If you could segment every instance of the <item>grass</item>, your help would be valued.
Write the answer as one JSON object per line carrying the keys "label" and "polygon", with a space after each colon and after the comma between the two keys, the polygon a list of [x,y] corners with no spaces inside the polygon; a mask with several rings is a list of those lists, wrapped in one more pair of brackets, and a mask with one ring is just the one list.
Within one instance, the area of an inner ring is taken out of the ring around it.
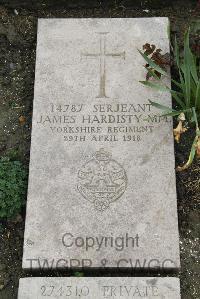
{"label": "grass", "polygon": [[[176,142],[180,142],[181,134],[185,133],[189,126],[196,126],[196,135],[191,146],[191,149],[188,160],[184,165],[177,168],[178,171],[182,171],[188,168],[192,163],[195,157],[200,157],[200,131],[199,127],[200,115],[200,65],[199,60],[195,54],[190,50],[190,39],[189,41],[190,29],[185,33],[184,40],[184,45],[183,58],[182,56],[176,38],[174,44],[173,51],[178,77],[175,81],[174,77],[171,80],[175,88],[173,90],[163,83],[163,77],[171,78],[161,63],[159,65],[159,58],[155,62],[155,52],[150,54],[139,51],[147,63],[146,68],[148,72],[148,78],[144,81],[139,81],[146,86],[161,91],[168,92],[170,93],[175,103],[175,109],[161,104],[157,102],[150,100],[151,105],[161,110],[162,110],[162,115],[168,116],[177,117],[178,123],[177,127],[173,130]],[[159,54],[160,59],[162,63],[162,56]]]}

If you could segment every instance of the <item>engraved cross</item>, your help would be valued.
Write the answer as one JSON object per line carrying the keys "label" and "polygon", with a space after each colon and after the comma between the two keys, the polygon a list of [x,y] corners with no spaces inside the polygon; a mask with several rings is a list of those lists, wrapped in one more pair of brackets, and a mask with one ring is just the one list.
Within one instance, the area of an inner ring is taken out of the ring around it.
{"label": "engraved cross", "polygon": [[110,53],[106,51],[106,35],[109,33],[107,32],[102,32],[98,33],[100,36],[100,49],[99,53],[84,53],[81,55],[88,57],[90,57],[99,58],[99,62],[100,68],[99,73],[100,71],[100,76],[99,95],[96,97],[99,98],[108,98],[108,96],[106,94],[106,58],[109,57],[113,57],[121,58],[125,59],[125,50],[124,52],[116,53]]}

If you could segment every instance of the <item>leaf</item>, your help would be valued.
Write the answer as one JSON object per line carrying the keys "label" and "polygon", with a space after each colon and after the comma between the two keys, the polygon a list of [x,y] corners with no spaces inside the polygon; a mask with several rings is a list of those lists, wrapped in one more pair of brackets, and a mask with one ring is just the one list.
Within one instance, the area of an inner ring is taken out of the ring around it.
{"label": "leaf", "polygon": [[180,115],[183,111],[181,109],[180,111],[176,111],[163,114],[160,116],[171,116],[172,117]]}
{"label": "leaf", "polygon": [[19,120],[20,125],[24,125],[26,123],[26,119],[25,116],[21,116],[20,115]]}
{"label": "leaf", "polygon": [[198,82],[198,78],[196,64],[196,59],[192,52],[191,53],[189,42],[189,36],[190,30],[188,30],[185,35],[185,44],[186,52],[188,63],[190,70],[191,73],[193,78],[196,83]]}
{"label": "leaf", "polygon": [[195,100],[195,105],[196,109],[200,109],[200,81],[199,79],[197,86]]}
{"label": "leaf", "polygon": [[173,112],[162,115],[164,116],[176,116],[182,114],[180,113],[184,113],[191,112],[191,108],[187,108],[189,109],[179,110],[174,110]]}
{"label": "leaf", "polygon": [[160,52],[161,52],[161,49],[157,49],[153,54],[150,59],[163,69],[165,69],[166,64],[167,65],[171,65],[170,56],[170,54],[169,53],[165,53],[163,56]]}
{"label": "leaf", "polygon": [[74,275],[76,277],[83,277],[84,275],[84,273],[82,272],[75,272]]}
{"label": "leaf", "polygon": [[148,81],[150,77],[154,77],[156,80],[160,80],[161,75],[159,75],[161,74],[151,68],[147,68],[147,72],[148,70],[146,78],[147,82]]}
{"label": "leaf", "polygon": [[166,92],[170,92],[178,104],[179,104],[184,110],[186,107],[184,103],[179,97],[178,95],[181,95],[182,97],[182,94],[176,91],[170,89],[169,87],[161,85],[161,84],[156,83],[148,81],[138,81],[144,85],[160,91]]}
{"label": "leaf", "polygon": [[156,83],[148,81],[138,81],[144,85],[157,90],[167,92],[171,90],[167,87],[163,85]]}
{"label": "leaf", "polygon": [[156,48],[156,46],[152,44],[151,46],[149,43],[145,43],[147,44],[143,45],[143,50],[145,50],[144,54],[147,55],[149,55],[153,53]]}
{"label": "leaf", "polygon": [[166,72],[155,63],[146,55],[139,50],[138,50],[139,52],[145,60],[149,65],[151,67],[163,75],[168,76]]}
{"label": "leaf", "polygon": [[173,90],[170,90],[171,93],[173,97],[180,106],[184,109],[186,108],[185,103],[179,98],[178,94],[183,95]]}
{"label": "leaf", "polygon": [[26,180],[27,176],[26,172],[22,165],[20,161],[14,161],[6,160],[1,158],[0,161],[0,213],[0,217],[10,218],[16,215],[20,210],[25,201]]}
{"label": "leaf", "polygon": [[191,64],[193,63],[191,56],[191,53],[189,45],[189,30],[185,33],[184,44],[184,58],[182,70],[184,74],[185,83],[186,99],[186,103],[187,107],[190,107],[191,95],[191,68],[193,68]]}
{"label": "leaf", "polygon": [[196,126],[196,130],[198,130],[198,124],[197,115],[194,107],[192,107],[193,116]]}
{"label": "leaf", "polygon": [[165,111],[166,110],[170,112],[174,112],[176,111],[171,108],[163,105],[156,102],[154,102],[150,100],[149,99],[150,104],[155,107],[157,108]]}
{"label": "leaf", "polygon": [[185,103],[186,101],[186,90],[185,83],[181,70],[183,69],[181,68],[180,67],[179,74],[181,84],[181,88],[185,98]]}
{"label": "leaf", "polygon": [[180,68],[180,57],[179,48],[176,37],[175,38],[175,47],[174,52],[176,64],[177,64],[178,68]]}
{"label": "leaf", "polygon": [[197,136],[196,136],[192,145],[189,157],[187,162],[182,166],[179,166],[175,169],[180,172],[181,171],[185,170],[189,168],[193,161],[195,156],[196,150]]}
{"label": "leaf", "polygon": [[191,105],[194,106],[195,106],[196,95],[197,85],[192,76],[191,78]]}
{"label": "leaf", "polygon": [[169,41],[171,39],[170,36],[171,31],[169,19],[168,21],[167,30],[167,34]]}
{"label": "leaf", "polygon": [[[161,75],[161,72],[155,69],[155,65],[165,71],[166,64],[167,65],[171,65],[170,53],[161,54],[162,50],[158,48],[157,50],[156,47],[154,44],[150,45],[149,43],[145,43],[147,44],[143,45],[143,50],[145,50],[143,54],[146,58],[150,59],[152,63],[151,64],[154,63],[154,67],[151,66],[149,60],[148,59],[149,64],[148,62],[145,66],[148,72],[147,71],[146,80],[153,76],[157,79],[160,79]],[[151,56],[151,57],[148,56],[152,55]],[[156,78],[155,76],[156,74]]]}
{"label": "leaf", "polygon": [[175,80],[171,78],[171,80],[175,85],[181,89],[182,89],[182,87],[181,83],[180,83]]}

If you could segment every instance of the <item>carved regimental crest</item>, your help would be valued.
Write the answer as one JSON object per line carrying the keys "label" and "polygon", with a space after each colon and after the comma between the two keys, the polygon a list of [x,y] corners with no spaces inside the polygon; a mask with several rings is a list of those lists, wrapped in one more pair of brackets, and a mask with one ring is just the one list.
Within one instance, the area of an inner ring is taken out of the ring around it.
{"label": "carved regimental crest", "polygon": [[124,169],[119,163],[112,159],[111,154],[103,149],[101,149],[95,153],[92,159],[85,163],[79,171],[78,174],[78,190],[84,198],[93,203],[96,209],[100,211],[103,211],[109,207],[111,203],[119,199],[125,191],[127,184],[127,177]]}

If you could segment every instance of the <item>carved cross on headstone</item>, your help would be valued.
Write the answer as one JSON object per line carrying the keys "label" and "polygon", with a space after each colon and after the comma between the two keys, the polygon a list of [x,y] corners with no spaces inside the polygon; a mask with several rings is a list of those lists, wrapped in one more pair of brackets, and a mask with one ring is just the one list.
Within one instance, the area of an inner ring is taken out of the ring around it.
{"label": "carved cross on headstone", "polygon": [[100,70],[100,78],[99,93],[97,97],[98,98],[108,98],[108,96],[106,94],[106,57],[116,57],[125,59],[125,50],[124,52],[116,53],[110,53],[106,51],[106,34],[107,36],[108,32],[101,32],[97,34],[101,35],[100,36],[100,49],[99,53],[84,53],[81,55],[88,57],[94,57],[99,58]]}

